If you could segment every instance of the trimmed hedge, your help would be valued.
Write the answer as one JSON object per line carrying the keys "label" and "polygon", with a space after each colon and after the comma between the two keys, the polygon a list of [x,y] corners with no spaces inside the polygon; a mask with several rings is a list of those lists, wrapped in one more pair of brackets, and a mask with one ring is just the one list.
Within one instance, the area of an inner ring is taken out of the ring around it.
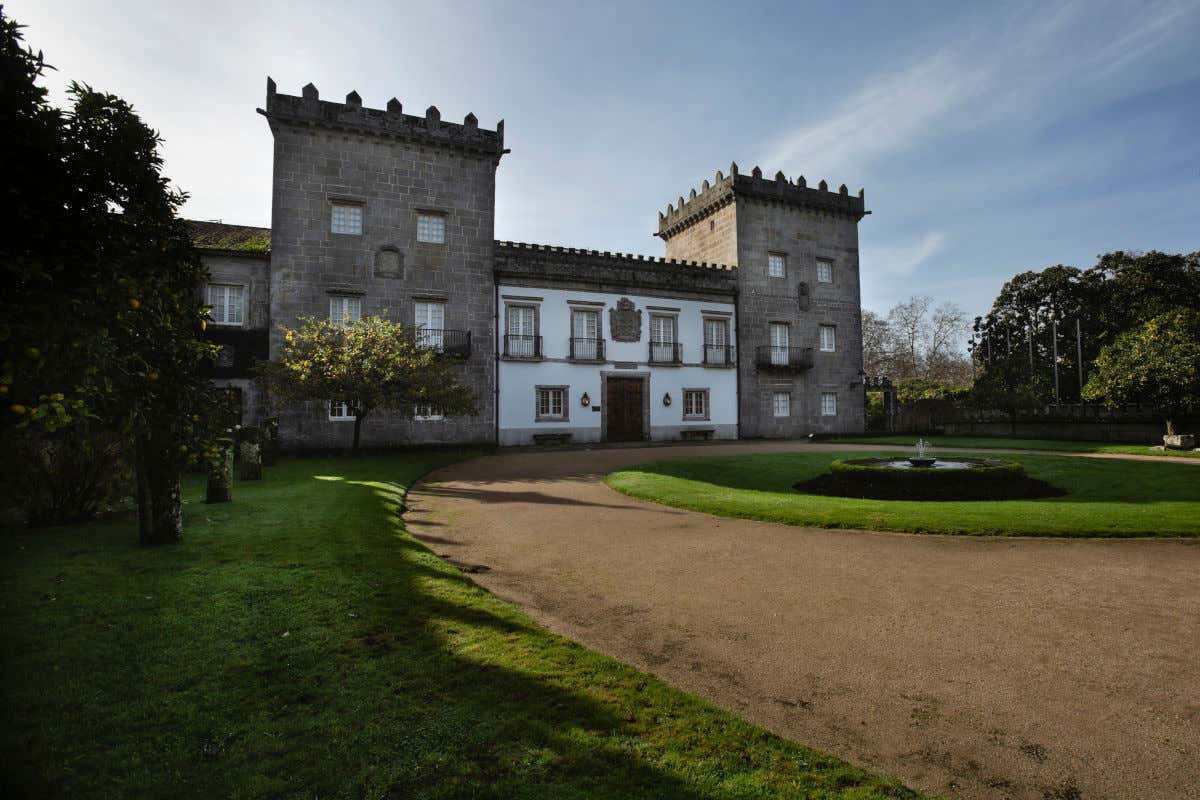
{"label": "trimmed hedge", "polygon": [[889,468],[883,465],[900,459],[893,457],[837,460],[831,463],[829,473],[794,486],[798,491],[818,494],[877,499],[916,500],[1001,500],[1059,496],[1065,493],[1045,482],[1029,478],[1020,463],[993,459],[971,458],[953,458],[973,465],[962,469],[913,468],[909,469]]}

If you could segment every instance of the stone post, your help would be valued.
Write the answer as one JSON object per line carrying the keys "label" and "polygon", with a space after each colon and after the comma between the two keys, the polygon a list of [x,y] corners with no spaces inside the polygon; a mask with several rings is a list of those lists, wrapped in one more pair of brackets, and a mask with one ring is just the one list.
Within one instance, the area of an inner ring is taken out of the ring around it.
{"label": "stone post", "polygon": [[264,466],[275,466],[278,460],[279,452],[279,423],[277,418],[270,418],[265,423],[262,433],[262,462]]}
{"label": "stone post", "polygon": [[222,503],[231,501],[231,490],[233,482],[233,449],[231,444],[222,442],[219,452],[209,465],[205,503]]}
{"label": "stone post", "polygon": [[240,460],[240,467],[239,476],[242,481],[262,480],[262,450],[259,444],[247,441],[242,443],[239,450]]}

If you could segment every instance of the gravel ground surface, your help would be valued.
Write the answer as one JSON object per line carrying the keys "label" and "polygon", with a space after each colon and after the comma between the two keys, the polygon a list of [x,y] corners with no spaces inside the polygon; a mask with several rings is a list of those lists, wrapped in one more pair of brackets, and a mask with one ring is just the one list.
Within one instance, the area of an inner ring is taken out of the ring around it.
{"label": "gravel ground surface", "polygon": [[1033,800],[1200,799],[1200,540],[1085,540],[955,537],[815,529],[712,517],[635,500],[607,488],[601,478],[614,469],[656,459],[756,451],[880,449],[868,446],[770,443],[680,447],[507,452],[454,465],[427,476],[409,495],[408,527],[436,552],[475,573],[472,578],[500,596],[518,603],[549,628],[636,666],[781,734],[932,793],[954,798],[1029,798]]}

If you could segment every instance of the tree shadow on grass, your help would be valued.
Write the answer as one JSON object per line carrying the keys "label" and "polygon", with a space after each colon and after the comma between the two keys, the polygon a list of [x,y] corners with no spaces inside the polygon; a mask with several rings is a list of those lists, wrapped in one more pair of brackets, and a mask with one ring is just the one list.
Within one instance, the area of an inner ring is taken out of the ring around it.
{"label": "tree shadow on grass", "polygon": [[[1,787],[11,796],[309,797],[346,796],[401,798],[514,797],[647,798],[797,796],[916,797],[905,789],[773,736],[635,670],[547,632],[431,554],[402,529],[404,483],[361,478],[380,469],[349,463],[343,473],[308,482],[306,493],[284,483],[245,489],[243,501],[210,511],[211,525],[192,517],[193,535],[182,547],[160,551],[158,568],[121,579],[118,570],[144,562],[140,552],[100,545],[92,563],[115,562],[108,578],[53,603],[32,596],[61,569],[61,559],[47,558],[35,580],[12,589],[27,598],[9,607],[11,621],[25,632],[3,644],[19,646],[20,666],[5,676],[3,698],[16,719],[3,736],[3,755],[20,755],[20,773],[7,766]],[[66,574],[66,588],[90,579],[87,564]],[[114,606],[123,616],[103,617]]]}

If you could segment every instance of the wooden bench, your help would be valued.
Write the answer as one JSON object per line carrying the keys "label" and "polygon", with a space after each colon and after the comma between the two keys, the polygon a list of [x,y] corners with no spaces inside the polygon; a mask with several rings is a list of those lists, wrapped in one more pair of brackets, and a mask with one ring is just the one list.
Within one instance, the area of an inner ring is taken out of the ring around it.
{"label": "wooden bench", "polygon": [[681,440],[687,441],[700,440],[706,441],[712,439],[714,434],[714,429],[709,429],[689,428],[681,431],[680,436]]}
{"label": "wooden bench", "polygon": [[545,433],[541,434],[534,434],[533,439],[536,445],[544,445],[569,444],[572,439],[572,433]]}

